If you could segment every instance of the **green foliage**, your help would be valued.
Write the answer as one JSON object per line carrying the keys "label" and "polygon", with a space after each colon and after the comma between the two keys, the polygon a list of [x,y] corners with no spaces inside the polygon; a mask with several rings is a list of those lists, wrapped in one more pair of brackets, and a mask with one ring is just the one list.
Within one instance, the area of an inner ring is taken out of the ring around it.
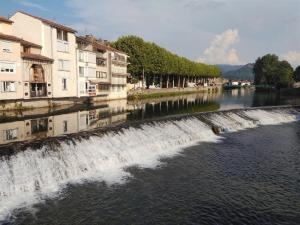
{"label": "green foliage", "polygon": [[293,69],[290,64],[286,61],[279,61],[279,60],[278,56],[272,54],[269,54],[257,59],[254,66],[253,71],[255,75],[255,84],[258,85],[269,85],[274,86],[277,88],[286,87],[290,86],[293,82]]}
{"label": "green foliage", "polygon": [[295,69],[293,77],[296,82],[300,82],[300,66],[299,66]]}
{"label": "green foliage", "polygon": [[130,65],[128,67],[129,72],[135,77],[140,77],[144,70],[145,75],[166,75],[187,76],[210,77],[216,77],[220,76],[220,71],[218,67],[210,65],[194,62],[183,57],[178,56],[159,46],[154,43],[145,42],[143,39],[135,36],[126,36],[120,38],[115,42],[113,44],[114,47],[122,51],[126,52],[129,56],[129,61]]}

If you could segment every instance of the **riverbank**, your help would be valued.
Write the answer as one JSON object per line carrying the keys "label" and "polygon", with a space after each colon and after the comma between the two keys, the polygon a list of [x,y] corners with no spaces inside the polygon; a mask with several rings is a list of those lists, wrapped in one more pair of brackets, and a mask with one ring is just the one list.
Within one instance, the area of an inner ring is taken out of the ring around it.
{"label": "riverbank", "polygon": [[206,92],[211,93],[220,91],[223,88],[220,86],[210,86],[212,87],[207,87],[187,88],[174,88],[154,89],[150,89],[138,90],[130,91],[128,94],[128,100],[135,101],[133,100],[151,99],[167,97],[173,97],[183,95],[191,94],[202,93]]}

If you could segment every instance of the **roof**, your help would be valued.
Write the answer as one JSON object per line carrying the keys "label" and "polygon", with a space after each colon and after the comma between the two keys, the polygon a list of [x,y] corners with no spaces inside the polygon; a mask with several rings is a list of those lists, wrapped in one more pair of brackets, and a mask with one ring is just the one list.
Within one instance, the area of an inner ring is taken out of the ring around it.
{"label": "roof", "polygon": [[27,41],[12,35],[8,35],[6,34],[0,33],[0,39],[1,39],[17,42],[21,43],[23,46],[27,46],[39,48],[43,48],[40,45]]}
{"label": "roof", "polygon": [[37,54],[27,53],[22,52],[21,55],[21,57],[26,59],[37,60],[49,62],[53,62],[54,60],[50,58]]}
{"label": "roof", "polygon": [[0,17],[0,22],[2,22],[11,24],[14,22],[10,20],[5,17],[1,16]]}
{"label": "roof", "polygon": [[69,27],[61,24],[59,24],[53,21],[46,19],[36,16],[30,14],[22,11],[18,11],[18,12],[31,17],[37,19],[46,24],[52,27],[58,28],[59,29],[64,30],[71,33],[76,33],[77,31],[72,28]]}
{"label": "roof", "polygon": [[40,48],[41,50],[42,46],[39,45],[25,40],[21,39],[21,43],[23,46],[27,46],[31,47]]}
{"label": "roof", "polygon": [[95,48],[102,51],[108,51],[117,52],[122,54],[126,54],[127,56],[127,53],[123,52],[112,47],[100,42],[101,41],[96,40],[92,41],[85,37],[79,36],[77,36],[76,39],[77,42],[81,41],[82,42],[88,43],[90,44]]}

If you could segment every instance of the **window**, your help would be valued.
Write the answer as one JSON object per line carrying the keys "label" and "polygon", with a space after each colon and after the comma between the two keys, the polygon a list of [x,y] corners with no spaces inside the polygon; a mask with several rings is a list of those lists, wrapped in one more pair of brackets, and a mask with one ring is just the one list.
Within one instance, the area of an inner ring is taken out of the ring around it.
{"label": "window", "polygon": [[98,78],[102,78],[106,79],[107,77],[107,73],[105,72],[97,71],[96,74],[97,79]]}
{"label": "window", "polygon": [[79,61],[84,62],[84,52],[80,51],[79,54]]}
{"label": "window", "polygon": [[63,90],[67,90],[67,80],[68,79],[64,78],[62,80],[62,88]]}
{"label": "window", "polygon": [[15,82],[5,81],[4,82],[0,82],[0,91],[3,92],[15,92],[16,90],[15,86]]}
{"label": "window", "polygon": [[82,77],[84,76],[84,67],[79,66],[79,76]]}
{"label": "window", "polygon": [[10,129],[8,130],[4,130],[4,137],[3,137],[5,141],[14,140],[16,140],[18,137],[18,129]]}
{"label": "window", "polygon": [[68,121],[63,121],[63,131],[64,133],[68,132]]}
{"label": "window", "polygon": [[96,64],[99,66],[106,66],[106,60],[101,58],[96,58]]}
{"label": "window", "polygon": [[23,52],[26,53],[30,53],[30,47],[26,47],[24,45],[23,49]]}
{"label": "window", "polygon": [[3,73],[15,73],[16,71],[16,63],[6,62],[0,62],[0,72]]}
{"label": "window", "polygon": [[98,91],[109,91],[109,85],[103,85],[99,84],[98,87]]}
{"label": "window", "polygon": [[3,41],[3,39],[0,44],[1,45],[1,49],[3,52],[10,53],[12,52],[12,42],[7,41]]}
{"label": "window", "polygon": [[68,40],[68,32],[58,29],[57,30],[57,38],[58,40],[62,40],[67,42]]}
{"label": "window", "polygon": [[58,69],[64,71],[70,71],[70,61],[68,60],[58,60]]}

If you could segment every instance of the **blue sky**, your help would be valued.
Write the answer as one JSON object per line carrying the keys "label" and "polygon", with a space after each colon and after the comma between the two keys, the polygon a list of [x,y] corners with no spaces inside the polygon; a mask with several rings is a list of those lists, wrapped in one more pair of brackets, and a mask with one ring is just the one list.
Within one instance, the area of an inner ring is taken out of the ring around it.
{"label": "blue sky", "polygon": [[76,28],[80,34],[93,34],[104,39],[115,40],[120,36],[132,34],[140,36],[149,41],[153,41],[177,54],[185,56],[193,60],[214,64],[218,63],[237,64],[252,62],[259,56],[269,53],[274,53],[296,65],[300,65],[300,0],[50,0],[0,0],[1,5],[0,14],[4,16],[12,14],[17,10],[21,10],[59,22]]}

